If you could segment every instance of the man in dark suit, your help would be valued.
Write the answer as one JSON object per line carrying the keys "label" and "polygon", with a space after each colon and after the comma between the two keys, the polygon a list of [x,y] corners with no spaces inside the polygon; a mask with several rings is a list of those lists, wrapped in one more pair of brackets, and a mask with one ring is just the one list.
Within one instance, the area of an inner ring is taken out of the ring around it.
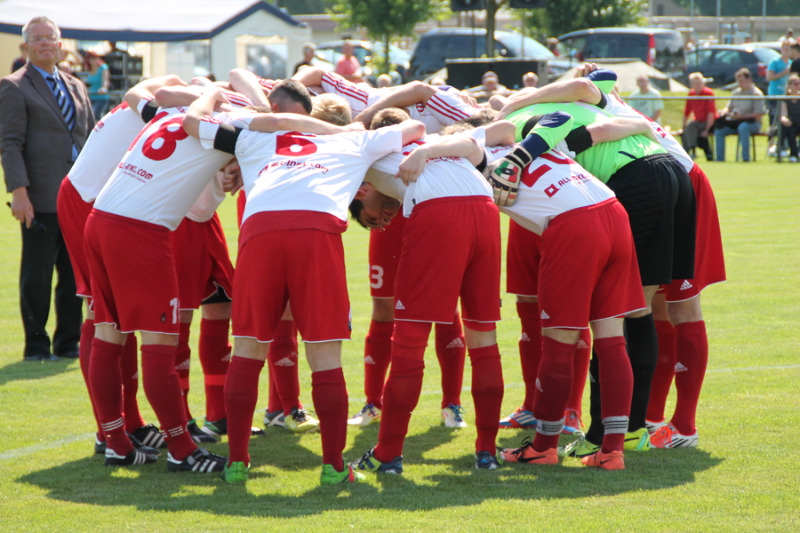
{"label": "man in dark suit", "polygon": [[[13,216],[21,222],[22,246],[20,281],[20,304],[25,332],[24,360],[55,360],[59,356],[77,358],[81,319],[81,301],[75,294],[75,280],[56,216],[56,203],[60,183],[71,167],[94,125],[94,118],[85,86],[80,80],[56,69],[61,44],[59,27],[45,17],[36,17],[22,28],[24,46],[29,58],[25,66],[0,81],[0,151],[7,189],[12,195],[11,208]],[[59,274],[55,292],[56,328],[52,343],[45,328],[50,310],[53,268]]]}

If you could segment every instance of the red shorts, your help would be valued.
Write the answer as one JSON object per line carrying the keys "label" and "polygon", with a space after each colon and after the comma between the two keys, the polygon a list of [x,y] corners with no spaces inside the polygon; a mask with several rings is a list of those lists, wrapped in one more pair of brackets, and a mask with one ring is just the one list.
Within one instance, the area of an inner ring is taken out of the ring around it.
{"label": "red shorts", "polygon": [[394,294],[395,277],[402,246],[403,234],[407,219],[398,213],[389,225],[380,230],[374,230],[370,231],[369,250],[370,293],[373,298],[392,298]]}
{"label": "red shorts", "polygon": [[500,320],[500,247],[499,212],[490,198],[479,196],[431,199],[416,206],[406,224],[395,286],[395,320],[452,323],[460,296],[463,321],[494,322]]}
{"label": "red shorts", "polygon": [[626,211],[617,200],[611,199],[593,206],[573,210],[555,217],[542,236],[539,281],[539,306],[541,310],[543,328],[585,329],[591,321],[621,316],[645,307],[635,250]]}
{"label": "red shorts", "polygon": [[240,244],[233,290],[232,328],[234,336],[254,338],[260,342],[271,342],[274,338],[274,331],[289,299],[293,317],[305,342],[319,342],[349,339],[351,328],[343,246],[340,234],[313,229],[271,231],[255,234]]}
{"label": "red shorts", "polygon": [[229,299],[232,294],[233,268],[228,252],[225,236],[218,216],[216,214],[209,220],[201,224],[185,218],[171,236],[172,240],[178,277],[181,310],[191,310],[198,309],[201,303],[221,289]]}
{"label": "red shorts", "polygon": [[689,174],[693,185],[697,204],[697,230],[694,272],[696,276],[692,279],[679,279],[661,287],[659,291],[664,293],[666,301],[675,302],[687,300],[697,296],[706,286],[726,280],[724,259],[720,227],[715,197],[707,177],[696,163]]}
{"label": "red shorts", "polygon": [[178,335],[179,329],[179,311],[178,284],[169,230],[165,227],[100,211],[94,209],[88,217],[85,231],[87,259],[91,275],[91,285],[95,316],[95,324],[114,324],[121,332],[143,331]]}
{"label": "red shorts", "polygon": [[541,236],[524,228],[511,219],[509,227],[507,250],[507,293],[523,296],[538,296],[538,282]]}
{"label": "red shorts", "polygon": [[76,285],[76,294],[81,297],[90,298],[92,293],[90,283],[89,268],[84,247],[84,230],[88,216],[92,209],[92,204],[84,201],[67,176],[62,181],[57,200],[57,209],[59,226],[68,251],[74,274]]}

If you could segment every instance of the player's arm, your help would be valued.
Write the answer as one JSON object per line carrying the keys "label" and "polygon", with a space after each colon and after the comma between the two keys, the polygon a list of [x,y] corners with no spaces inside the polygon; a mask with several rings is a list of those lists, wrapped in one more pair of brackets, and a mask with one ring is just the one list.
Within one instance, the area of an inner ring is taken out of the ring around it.
{"label": "player's arm", "polygon": [[227,103],[227,100],[221,90],[216,87],[206,91],[192,102],[189,106],[182,120],[182,127],[188,134],[196,138],[200,138],[200,124],[206,117],[210,117],[218,104]]}
{"label": "player's arm", "polygon": [[598,121],[585,127],[590,137],[593,145],[603,142],[608,142],[620,140],[629,136],[638,134],[646,136],[652,140],[657,142],[656,138],[649,121],[643,117],[642,118],[624,117],[616,117],[611,119]]}
{"label": "player's arm", "polygon": [[234,68],[229,73],[229,80],[232,90],[243,94],[249,98],[255,106],[262,106],[269,109],[270,105],[265,90],[259,82],[259,77],[245,68]]}
{"label": "player's arm", "polygon": [[499,113],[495,120],[501,120],[516,110],[539,103],[552,103],[581,101],[596,105],[602,102],[604,97],[599,88],[590,80],[586,78],[577,78],[575,79],[552,83],[540,88],[527,88],[519,91],[510,97]]}
{"label": "player's arm", "polygon": [[416,180],[423,171],[428,160],[438,157],[461,157],[467,159],[475,166],[481,163],[484,156],[483,150],[472,136],[461,134],[441,136],[437,139],[414,148],[400,163],[396,177],[401,179],[406,184]]}
{"label": "player's arm", "polygon": [[259,113],[254,116],[250,122],[248,128],[252,131],[268,132],[283,131],[294,131],[322,135],[341,133],[356,129],[348,126],[338,126],[309,116],[301,115],[294,113]]}
{"label": "player's arm", "polygon": [[292,78],[302,83],[307,87],[322,86],[322,78],[325,72],[320,68],[311,66],[306,68],[300,69],[297,73],[292,76]]}
{"label": "player's arm", "polygon": [[186,87],[187,85],[182,79],[174,75],[168,75],[166,76],[158,77],[145,80],[139,83],[127,91],[124,98],[129,107],[134,110],[138,110],[142,100],[153,100],[157,91],[163,87]]}
{"label": "player's arm", "polygon": [[436,88],[418,81],[405,84],[390,91],[376,102],[365,109],[354,118],[354,121],[358,121],[363,123],[368,128],[374,115],[382,109],[393,107],[403,108],[425,102],[437,92]]}
{"label": "player's arm", "polygon": [[493,122],[483,127],[485,134],[485,145],[490,147],[499,146],[508,146],[515,143],[516,128],[514,124],[506,120],[502,120],[497,122]]}

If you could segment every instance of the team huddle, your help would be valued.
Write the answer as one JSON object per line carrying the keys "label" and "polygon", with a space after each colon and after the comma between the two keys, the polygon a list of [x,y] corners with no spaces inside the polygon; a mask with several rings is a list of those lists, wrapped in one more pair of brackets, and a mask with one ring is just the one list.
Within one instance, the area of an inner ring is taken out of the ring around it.
{"label": "team huddle", "polygon": [[[475,431],[475,468],[493,470],[505,463],[556,464],[564,457],[576,457],[589,467],[624,470],[624,451],[697,446],[695,415],[709,352],[698,296],[704,287],[726,279],[716,207],[707,177],[669,133],[625,104],[614,92],[615,73],[586,65],[581,77],[478,104],[455,88],[419,83],[376,89],[309,66],[290,79],[271,81],[237,68],[225,83],[164,77],[145,80],[126,93],[124,102],[101,117],[60,189],[57,214],[88,315],[81,329],[80,361],[97,424],[96,450],[112,467],[154,463],[165,446],[169,471],[219,472],[230,483],[247,481],[250,437],[264,431],[253,427],[260,373],[267,362],[270,394],[263,423],[299,432],[320,431],[322,447],[322,484],[357,482],[367,473],[402,474],[404,438],[421,393],[426,345],[432,329],[442,374],[442,420],[448,427],[466,427],[460,396],[465,358],[469,355]],[[364,354],[366,404],[351,417],[341,359],[341,342],[352,336],[342,237],[349,217],[371,230],[369,260],[373,312]],[[504,383],[495,327],[500,318],[501,239],[500,211],[512,218],[507,246],[507,292],[516,295],[522,330],[519,345],[525,396],[520,409],[501,419]],[[200,429],[189,409],[189,326],[197,309],[202,312],[198,348],[205,386],[205,421]],[[216,210],[227,193],[238,193],[240,230],[235,275]],[[353,463],[343,459],[347,429],[379,422],[378,442]],[[316,420],[299,403],[297,332],[305,342]],[[516,448],[497,450],[496,441],[500,428],[533,428],[536,435]],[[137,403],[139,349],[143,387],[160,427],[144,422]],[[197,445],[228,435],[229,457],[218,456]],[[590,373],[591,423],[584,433],[580,403]],[[678,401],[672,419],[665,419],[665,402],[674,377]],[[557,447],[562,431],[577,435],[567,447]]]}

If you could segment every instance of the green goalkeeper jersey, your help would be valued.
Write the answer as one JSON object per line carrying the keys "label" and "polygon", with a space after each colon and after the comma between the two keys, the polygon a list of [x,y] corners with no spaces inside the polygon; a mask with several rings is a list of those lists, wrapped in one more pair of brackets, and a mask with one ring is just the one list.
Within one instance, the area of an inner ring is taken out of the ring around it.
{"label": "green goalkeeper jersey", "polygon": [[[576,155],[576,161],[592,174],[605,183],[614,173],[627,164],[635,160],[652,154],[667,153],[658,143],[642,135],[633,135],[617,141],[601,143],[590,147]],[[581,102],[571,103],[550,103],[536,104],[517,110],[505,118],[516,125],[516,142],[521,141],[523,137],[522,133],[530,118],[537,115],[543,115],[556,111],[565,111],[573,117],[575,128],[589,125],[600,119],[613,116],[598,106]]]}

